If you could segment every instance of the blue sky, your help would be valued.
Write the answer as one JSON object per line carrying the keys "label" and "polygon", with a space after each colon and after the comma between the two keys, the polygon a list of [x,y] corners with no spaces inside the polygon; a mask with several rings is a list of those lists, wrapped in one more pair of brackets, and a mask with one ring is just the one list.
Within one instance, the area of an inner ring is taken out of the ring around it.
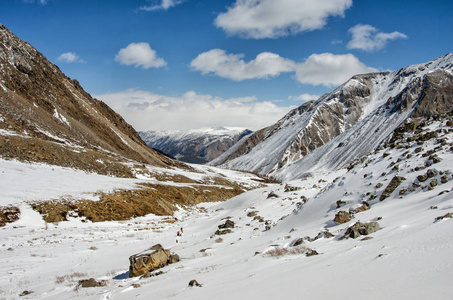
{"label": "blue sky", "polygon": [[118,0],[1,0],[0,5],[0,22],[25,41],[29,42],[60,68],[66,75],[79,81],[88,93],[106,102],[138,130],[184,129],[215,126],[235,126],[256,129],[273,124],[292,108],[329,92],[356,73],[390,70],[428,61],[453,51],[453,5],[453,1],[381,0]]}

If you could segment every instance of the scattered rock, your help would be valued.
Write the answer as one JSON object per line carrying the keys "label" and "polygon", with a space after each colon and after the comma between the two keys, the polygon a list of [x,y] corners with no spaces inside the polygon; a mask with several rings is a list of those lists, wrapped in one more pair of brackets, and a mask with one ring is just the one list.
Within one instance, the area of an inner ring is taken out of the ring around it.
{"label": "scattered rock", "polygon": [[337,200],[339,201],[336,201],[336,207],[337,209],[345,205],[346,203],[346,201],[341,200]]}
{"label": "scattered rock", "polygon": [[270,198],[279,198],[279,196],[272,191],[268,194],[267,198],[269,199]]}
{"label": "scattered rock", "polygon": [[251,211],[247,213],[247,217],[254,217],[256,215],[256,211]]}
{"label": "scattered rock", "polygon": [[353,218],[351,214],[349,212],[343,211],[339,211],[335,216],[334,221],[341,224],[348,222]]}
{"label": "scattered rock", "polygon": [[29,295],[33,293],[33,291],[24,290],[21,294],[18,295],[22,297],[23,296]]}
{"label": "scattered rock", "polygon": [[453,218],[453,213],[448,213],[443,216],[437,217],[436,216],[435,221],[437,221],[442,220],[448,218]]}
{"label": "scattered rock", "polygon": [[365,201],[363,201],[361,206],[355,209],[350,209],[350,213],[353,214],[354,214],[368,210],[369,210],[370,205]]}
{"label": "scattered rock", "polygon": [[390,181],[390,182],[381,195],[379,199],[381,201],[382,201],[390,196],[391,194],[405,179],[404,177],[396,176]]}
{"label": "scattered rock", "polygon": [[348,237],[354,238],[354,239],[359,237],[362,235],[368,235],[377,231],[380,229],[379,223],[374,221],[374,222],[363,223],[359,222],[356,223],[347,229],[343,237],[346,238],[350,238]]}
{"label": "scattered rock", "polygon": [[202,287],[202,285],[195,280],[193,279],[192,281],[191,279],[188,285],[190,287],[195,287],[193,286]]}
{"label": "scattered rock", "polygon": [[315,256],[313,255],[318,255],[319,253],[315,250],[312,249],[308,249],[306,253],[305,252],[306,257]]}
{"label": "scattered rock", "polygon": [[294,247],[298,246],[302,244],[304,240],[303,238],[298,238],[294,240],[290,243],[290,247]]}
{"label": "scattered rock", "polygon": [[301,189],[302,188],[298,187],[291,186],[287,184],[285,186],[285,192],[291,192],[296,191]]}
{"label": "scattered rock", "polygon": [[226,220],[226,222],[224,224],[218,225],[219,230],[220,229],[233,228],[235,227],[235,223],[234,222],[230,220]]}
{"label": "scattered rock", "polygon": [[98,287],[107,286],[108,282],[107,280],[103,280],[97,281],[96,279],[92,278],[88,279],[85,279],[79,280],[78,285],[78,287],[87,288],[94,287]]}
{"label": "scattered rock", "polygon": [[231,229],[226,229],[220,230],[220,229],[216,231],[215,234],[216,235],[223,235],[228,234],[232,232]]}

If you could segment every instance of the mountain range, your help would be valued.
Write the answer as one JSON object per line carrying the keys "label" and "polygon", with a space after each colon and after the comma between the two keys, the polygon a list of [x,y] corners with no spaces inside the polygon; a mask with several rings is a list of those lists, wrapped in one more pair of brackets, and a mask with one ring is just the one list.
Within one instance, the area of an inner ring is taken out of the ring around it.
{"label": "mountain range", "polygon": [[390,139],[395,129],[412,119],[428,119],[433,115],[449,113],[453,108],[453,53],[426,63],[411,66],[395,71],[360,75],[356,75],[332,92],[315,101],[310,101],[291,111],[275,124],[257,131],[231,148],[209,164],[233,169],[250,171],[265,175],[273,176],[281,180],[289,180],[299,178],[312,171],[324,169],[332,170],[346,166],[352,161],[378,148]]}
{"label": "mountain range", "polygon": [[153,131],[139,132],[140,137],[152,148],[160,151],[182,162],[191,163],[204,164],[216,158],[227,150],[243,137],[252,133],[252,131],[241,128],[231,128],[221,127],[219,128],[206,128],[194,130],[164,131]]}

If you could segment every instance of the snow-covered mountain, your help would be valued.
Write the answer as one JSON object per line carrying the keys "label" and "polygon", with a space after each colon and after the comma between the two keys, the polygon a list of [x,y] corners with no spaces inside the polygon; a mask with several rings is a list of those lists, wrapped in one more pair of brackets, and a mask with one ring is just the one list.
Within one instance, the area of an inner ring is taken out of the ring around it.
{"label": "snow-covered mountain", "polygon": [[395,129],[409,118],[428,118],[432,115],[451,111],[453,107],[453,53],[426,63],[410,66],[397,71],[360,75],[355,76],[332,92],[323,96],[319,100],[306,103],[290,112],[276,124],[257,131],[228,150],[228,151],[209,164],[240,170],[251,171],[273,176],[282,179],[293,179],[302,177],[306,173],[314,170],[325,169],[331,170],[347,165],[353,160],[377,148],[390,137]]}
{"label": "snow-covered mountain", "polygon": [[177,160],[190,163],[204,164],[216,158],[227,150],[243,137],[252,133],[252,131],[243,128],[222,127],[218,128],[206,128],[190,130],[168,131],[153,131],[139,132],[140,136],[149,146],[177,159]]}

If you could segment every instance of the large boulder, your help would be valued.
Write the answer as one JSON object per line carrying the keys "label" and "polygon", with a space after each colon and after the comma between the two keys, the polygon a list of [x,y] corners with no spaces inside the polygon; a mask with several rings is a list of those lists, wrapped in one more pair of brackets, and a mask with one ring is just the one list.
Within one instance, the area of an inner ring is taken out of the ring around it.
{"label": "large boulder", "polygon": [[163,267],[171,263],[179,262],[179,256],[170,253],[170,250],[163,248],[161,244],[156,244],[150,248],[140,253],[133,255],[129,257],[130,264],[129,273],[129,277],[136,277]]}
{"label": "large boulder", "polygon": [[379,230],[380,228],[379,223],[377,222],[372,222],[364,223],[358,222],[353,225],[347,229],[343,237],[345,238],[349,238],[349,237],[354,239],[359,237],[362,235],[368,235]]}

